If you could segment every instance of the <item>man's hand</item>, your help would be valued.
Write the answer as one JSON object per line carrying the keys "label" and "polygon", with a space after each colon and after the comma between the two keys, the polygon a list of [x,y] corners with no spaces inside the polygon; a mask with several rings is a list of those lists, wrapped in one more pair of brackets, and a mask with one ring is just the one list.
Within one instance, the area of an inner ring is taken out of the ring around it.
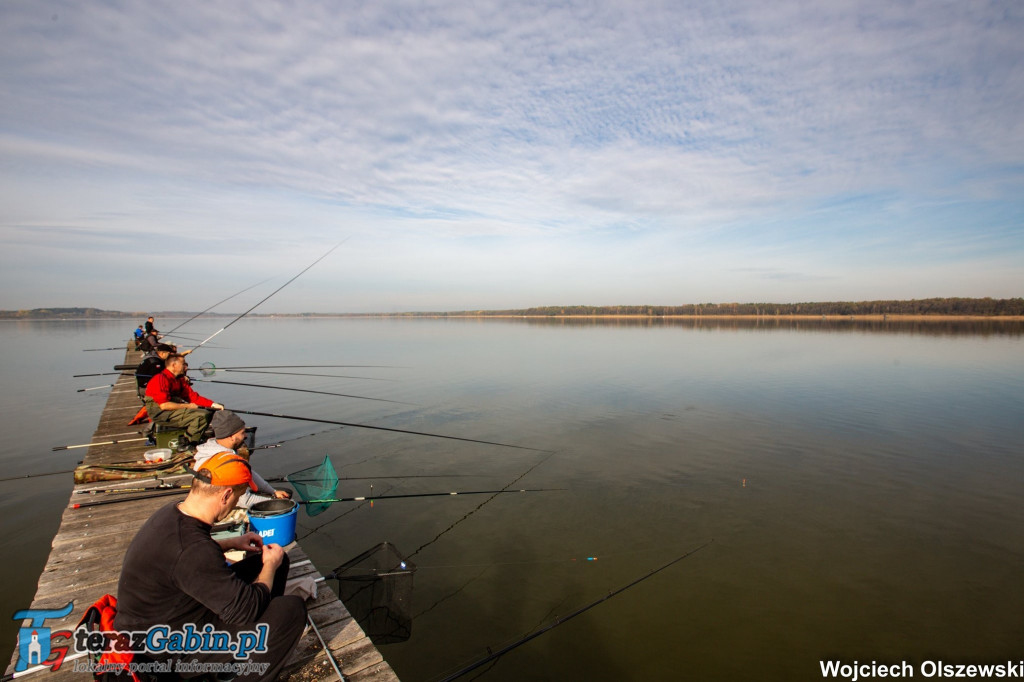
{"label": "man's hand", "polygon": [[288,490],[275,490],[275,498],[280,499],[291,499],[291,492]]}
{"label": "man's hand", "polygon": [[249,552],[261,551],[264,546],[263,541],[261,536],[254,532],[249,532],[243,535],[223,539],[218,541],[223,551],[238,550]]}
{"label": "man's hand", "polygon": [[262,554],[264,571],[270,570],[271,574],[271,582],[272,580],[272,574],[281,564],[284,558],[285,554],[280,545],[276,544],[264,544],[262,547]]}
{"label": "man's hand", "polygon": [[223,405],[215,402],[213,402],[210,407],[215,410],[221,410],[225,409]]}

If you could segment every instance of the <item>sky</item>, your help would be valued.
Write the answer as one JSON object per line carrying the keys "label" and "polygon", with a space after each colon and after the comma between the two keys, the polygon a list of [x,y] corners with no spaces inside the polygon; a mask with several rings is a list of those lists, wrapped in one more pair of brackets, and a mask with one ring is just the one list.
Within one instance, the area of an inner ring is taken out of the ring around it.
{"label": "sky", "polygon": [[549,305],[619,305],[1023,296],[1024,281],[1024,3],[972,1],[615,0],[527,2],[517,0],[318,2],[156,2],[3,0],[0,11],[0,309],[85,306],[116,310],[200,310],[252,286],[216,310],[241,313],[340,243],[336,250],[261,306],[257,312],[384,312],[518,308]]}

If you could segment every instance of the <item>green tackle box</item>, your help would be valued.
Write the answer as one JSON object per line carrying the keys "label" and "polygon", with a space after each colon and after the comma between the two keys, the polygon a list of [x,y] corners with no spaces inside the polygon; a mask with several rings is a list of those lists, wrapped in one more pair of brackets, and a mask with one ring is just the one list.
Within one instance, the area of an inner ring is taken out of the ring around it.
{"label": "green tackle box", "polygon": [[[157,448],[168,448],[174,453],[182,451],[187,448],[186,430],[185,429],[162,424],[156,424],[154,434]],[[186,446],[184,448],[180,447],[182,443]]]}

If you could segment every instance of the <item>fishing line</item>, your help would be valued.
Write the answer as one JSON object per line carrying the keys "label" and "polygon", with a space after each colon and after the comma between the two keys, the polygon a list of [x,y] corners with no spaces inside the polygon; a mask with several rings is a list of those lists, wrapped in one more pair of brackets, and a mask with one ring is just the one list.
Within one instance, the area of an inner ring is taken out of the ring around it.
{"label": "fishing line", "polygon": [[193,316],[172,329],[163,336],[169,335],[205,313],[208,312],[219,305],[226,302],[239,295],[269,281],[273,278],[271,277],[248,287],[247,288],[220,301],[199,313]]}
{"label": "fishing line", "polygon": [[[554,455],[553,451],[534,464],[507,485],[501,491],[497,491],[479,505],[465,514],[440,533],[432,540],[422,545],[406,558],[410,559],[421,551],[435,542],[485,506],[503,492],[516,492],[508,489]],[[311,529],[298,539],[303,540],[315,533],[320,531],[328,525],[347,515],[356,511],[367,502],[363,501],[356,507],[322,524]],[[453,593],[443,598],[427,609],[428,611],[444,601],[448,600],[470,584],[466,583]],[[485,567],[471,582],[486,573],[489,567]],[[370,499],[371,505],[374,500],[391,497],[393,496],[379,496]],[[425,611],[416,616],[422,615]]]}
{"label": "fishing line", "polygon": [[[497,497],[497,493],[470,511],[452,524],[440,533],[432,540],[422,545],[414,552],[406,557],[409,559],[430,545],[436,542],[442,537],[478,511],[491,501]],[[549,455],[533,465],[506,486],[508,488],[513,485],[550,458],[554,453],[549,454]],[[450,598],[464,589],[470,583],[466,583],[453,593],[439,600],[434,606]],[[484,574],[491,566],[487,566],[475,577],[468,581],[471,583]]]}
{"label": "fishing line", "polygon": [[[431,611],[443,603],[455,597],[470,585],[484,575],[490,568],[489,566],[483,568],[479,573],[454,591],[436,600],[433,604],[413,615],[411,619],[413,621]],[[417,571],[420,566],[417,563]]]}
{"label": "fishing line", "polygon": [[348,239],[347,238],[327,251],[326,253],[271,293],[266,297],[244,312],[232,320],[219,330],[192,349],[193,353],[213,338],[241,319],[257,307],[273,296],[318,263],[329,255]]}
{"label": "fishing line", "polygon": [[287,439],[271,444],[256,446],[250,449],[250,453],[258,450],[276,448],[281,446],[286,443],[331,432],[339,430],[343,427],[335,427],[337,428],[328,429]]}
{"label": "fishing line", "polygon": [[340,468],[343,470],[355,466],[357,466],[379,459],[392,456],[396,453],[396,450],[392,450],[388,451],[384,451],[357,461],[347,463]]}
{"label": "fishing line", "polygon": [[449,682],[483,666],[492,661],[496,660],[505,654],[585,612],[648,579],[700,551],[712,543],[713,539],[681,555],[640,577],[614,590],[594,601],[574,611],[564,618],[557,618],[551,623],[534,631],[514,642],[492,653],[488,646],[489,655],[443,678],[442,682]]}
{"label": "fishing line", "polygon": [[[344,517],[357,511],[366,505],[368,501],[364,501],[359,504],[331,519],[319,525],[312,528],[306,533],[300,537],[297,537],[297,540],[302,540],[321,530],[328,525]],[[385,493],[395,488],[395,486],[391,486],[385,490]]]}
{"label": "fishing line", "polygon": [[176,338],[189,339],[193,339],[197,340],[202,338],[202,334],[179,332],[175,333],[173,330],[170,332],[160,332],[161,338],[171,337]]}
{"label": "fishing line", "polygon": [[[410,559],[445,535],[474,514],[499,495],[495,494],[483,502],[435,536],[435,538],[422,545],[412,553],[406,557]],[[533,465],[507,485],[502,488],[502,490],[508,489],[535,469],[553,456],[554,452],[552,452]]]}

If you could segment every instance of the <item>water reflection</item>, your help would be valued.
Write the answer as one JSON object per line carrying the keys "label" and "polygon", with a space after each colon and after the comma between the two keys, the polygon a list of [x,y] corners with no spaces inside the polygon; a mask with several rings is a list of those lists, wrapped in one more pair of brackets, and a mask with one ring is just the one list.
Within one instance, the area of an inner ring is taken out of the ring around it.
{"label": "water reflection", "polygon": [[[342,478],[338,496],[425,493],[448,489],[569,488],[562,492],[498,496],[491,501],[460,497],[334,505],[315,519],[300,513],[298,537],[317,566],[328,568],[388,540],[417,562],[416,591],[404,605],[413,618],[383,653],[404,680],[429,680],[542,626],[712,537],[708,550],[520,648],[486,672],[486,679],[674,679],[814,679],[819,658],[919,660],[927,655],[983,662],[1017,655],[1024,632],[1024,508],[1019,503],[1024,372],[1020,321],[745,318],[616,318],[243,320],[232,329],[234,350],[203,349],[202,359],[230,365],[347,363],[378,366],[360,373],[392,380],[358,384],[343,378],[260,375],[260,383],[409,401],[410,406],[219,384],[207,386],[210,396],[238,408],[367,423],[551,449],[552,455],[351,428],[328,430],[256,456],[262,475],[286,475],[330,458]],[[75,394],[74,373],[107,369],[122,356],[78,351],[128,334],[121,321],[70,327],[6,327],[8,401],[0,413],[10,435],[5,464],[16,473],[66,467],[48,446],[88,440],[103,400]],[[27,497],[28,483],[9,490],[3,549],[37,554],[5,595],[13,610],[34,587],[70,485],[53,477],[28,480],[47,489],[46,500]],[[253,416],[263,443],[322,431],[304,423]]]}
{"label": "water reflection", "polygon": [[672,328],[715,331],[760,330],[772,331],[781,330],[832,333],[888,333],[933,336],[1004,336],[1018,337],[1024,334],[1024,320],[990,318],[984,319],[933,319],[921,318],[909,319],[853,317],[799,318],[765,316],[757,317],[714,317],[710,316],[682,318],[655,317],[513,317],[441,318],[448,321],[492,323],[497,322],[525,324],[533,326],[570,328],[579,327]]}

